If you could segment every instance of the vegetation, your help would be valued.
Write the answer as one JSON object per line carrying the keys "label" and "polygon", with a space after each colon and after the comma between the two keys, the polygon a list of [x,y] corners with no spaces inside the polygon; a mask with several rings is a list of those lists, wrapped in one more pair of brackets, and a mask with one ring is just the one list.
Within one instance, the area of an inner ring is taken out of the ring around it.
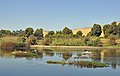
{"label": "vegetation", "polygon": [[88,36],[94,36],[99,37],[101,35],[102,31],[101,26],[98,24],[94,24],[92,29],[91,30],[88,34]]}
{"label": "vegetation", "polygon": [[106,38],[112,35],[114,35],[118,37],[120,37],[120,24],[119,22],[118,26],[116,22],[112,22],[114,23],[108,24],[103,26],[104,37]]}
{"label": "vegetation", "polygon": [[[15,30],[11,32],[10,30],[5,30],[1,29],[0,32],[0,42],[1,48],[5,48],[6,47],[5,51],[6,50],[14,48],[12,47],[14,46],[18,47],[22,45],[20,44],[35,45],[45,45],[62,46],[113,46],[117,45],[116,46],[120,45],[120,22],[118,25],[117,22],[112,22],[114,23],[104,25],[102,30],[101,26],[98,24],[94,24],[91,30],[87,35],[88,36],[83,36],[83,34],[81,30],[79,30],[75,33],[73,35],[73,31],[67,27],[65,27],[61,30],[59,31],[54,32],[56,31],[50,31],[45,35],[47,36],[44,36],[43,31],[43,29],[42,28],[34,30],[34,29],[30,27],[25,29],[26,30],[19,29],[21,30]],[[10,38],[8,37],[13,37],[13,40],[8,41],[4,39],[6,38]],[[99,37],[101,34],[103,30],[104,36],[103,38]],[[15,38],[17,39],[14,39]],[[5,40],[2,40],[3,39]]]}
{"label": "vegetation", "polygon": [[85,67],[90,68],[104,67],[110,67],[108,65],[103,63],[97,62],[83,61],[77,61],[71,62],[57,61],[47,61],[48,64],[60,64],[64,65],[65,64],[69,65],[80,66],[84,68],[87,68]]}
{"label": "vegetation", "polygon": [[33,28],[26,28],[25,31],[25,36],[28,37],[33,34],[34,31]]}
{"label": "vegetation", "polygon": [[35,33],[34,34],[35,37],[39,40],[43,38],[43,29],[41,27],[40,29],[36,29]]}

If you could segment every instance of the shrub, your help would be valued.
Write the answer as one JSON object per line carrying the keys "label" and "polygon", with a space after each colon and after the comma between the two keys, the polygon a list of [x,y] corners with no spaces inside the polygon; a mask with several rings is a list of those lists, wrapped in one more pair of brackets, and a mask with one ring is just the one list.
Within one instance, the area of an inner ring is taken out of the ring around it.
{"label": "shrub", "polygon": [[18,50],[25,51],[30,49],[30,45],[28,44],[23,43],[19,43],[14,46],[14,50]]}
{"label": "shrub", "polygon": [[44,38],[41,42],[42,45],[50,45],[52,43],[52,39],[50,38]]}
{"label": "shrub", "polygon": [[112,45],[116,45],[117,44],[116,41],[116,36],[112,35],[109,37],[109,44]]}
{"label": "shrub", "polygon": [[16,44],[15,42],[9,41],[4,41],[2,42],[1,43],[1,49],[7,51],[12,51],[14,47]]}
{"label": "shrub", "polygon": [[37,41],[36,36],[35,38],[32,34],[28,39],[27,43],[31,45],[33,45],[37,44]]}

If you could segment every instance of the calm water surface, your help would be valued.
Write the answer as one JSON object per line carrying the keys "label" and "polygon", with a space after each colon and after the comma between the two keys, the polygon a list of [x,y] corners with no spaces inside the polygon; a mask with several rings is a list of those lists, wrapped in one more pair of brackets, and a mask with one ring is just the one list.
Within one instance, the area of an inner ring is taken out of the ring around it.
{"label": "calm water surface", "polygon": [[[86,50],[71,50],[73,51],[65,50],[50,50],[46,49],[44,50],[39,50],[40,54],[38,57],[16,57],[12,55],[9,53],[0,51],[0,76],[119,76],[120,74],[120,50],[90,50],[88,51],[93,52],[94,56],[89,58],[83,58],[75,59],[75,57],[78,57],[82,55],[80,54]],[[76,66],[65,65],[57,64],[48,64],[45,62],[49,60],[66,61],[84,60],[87,61],[94,61],[106,63],[110,65],[110,67],[100,68],[83,68]]]}

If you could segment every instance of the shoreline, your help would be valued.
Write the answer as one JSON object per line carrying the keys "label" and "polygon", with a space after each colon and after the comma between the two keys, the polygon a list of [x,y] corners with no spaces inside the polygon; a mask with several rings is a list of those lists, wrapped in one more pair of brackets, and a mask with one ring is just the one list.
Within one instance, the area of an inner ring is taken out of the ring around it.
{"label": "shoreline", "polygon": [[97,49],[95,50],[99,49],[97,50],[101,49],[99,50],[104,49],[120,49],[120,47],[111,47],[113,46],[100,47],[88,46],[49,46],[37,45],[32,45],[29,47],[34,48],[40,48],[47,49],[51,48],[62,49],[87,49],[85,50],[90,49]]}

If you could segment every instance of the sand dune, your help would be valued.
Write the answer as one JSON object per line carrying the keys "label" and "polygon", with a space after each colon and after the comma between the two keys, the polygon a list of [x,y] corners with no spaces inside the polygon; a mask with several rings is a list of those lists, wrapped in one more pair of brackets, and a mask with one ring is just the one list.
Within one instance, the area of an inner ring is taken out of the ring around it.
{"label": "sand dune", "polygon": [[[73,31],[73,34],[76,34],[79,30],[82,31],[83,35],[85,36],[90,32],[92,27],[89,27],[85,28],[80,28],[71,30]],[[44,36],[49,32],[47,31],[43,31]],[[100,37],[103,37],[104,36],[103,31]]]}

